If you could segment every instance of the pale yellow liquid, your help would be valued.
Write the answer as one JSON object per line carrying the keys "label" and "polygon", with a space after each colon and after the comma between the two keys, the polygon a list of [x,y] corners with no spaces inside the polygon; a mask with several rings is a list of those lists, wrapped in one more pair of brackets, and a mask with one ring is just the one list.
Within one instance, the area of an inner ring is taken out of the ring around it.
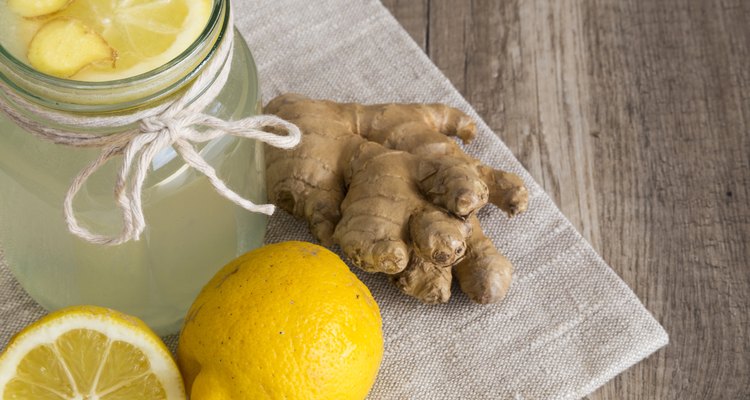
{"label": "pale yellow liquid", "polygon": [[[69,233],[62,214],[63,198],[73,177],[98,154],[97,150],[70,148],[42,141],[11,123],[0,114],[0,244],[7,263],[26,291],[43,306],[50,310],[77,304],[91,304],[113,308],[141,317],[160,334],[176,333],[187,310],[202,286],[227,262],[250,249],[262,245],[267,217],[246,211],[217,194],[206,178],[189,168],[176,156],[163,165],[153,164],[143,194],[147,228],[140,241],[112,247],[89,244]],[[265,185],[262,146],[253,141],[224,137],[209,144],[200,152],[232,189],[257,203],[265,203]],[[95,174],[78,196],[75,205],[81,223],[97,232],[117,234],[121,226],[121,217],[115,206],[112,193],[115,173],[121,159],[117,159]],[[254,65],[242,40],[237,38],[232,74],[218,101],[209,107],[211,113],[225,119],[236,118],[257,113],[259,104]],[[171,149],[156,159],[168,159],[174,155]]]}

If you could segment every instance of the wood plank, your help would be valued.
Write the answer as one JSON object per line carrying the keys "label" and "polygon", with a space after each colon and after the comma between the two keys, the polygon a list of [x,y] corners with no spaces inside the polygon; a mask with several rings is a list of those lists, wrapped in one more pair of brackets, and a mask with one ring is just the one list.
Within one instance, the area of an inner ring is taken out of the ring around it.
{"label": "wood plank", "polygon": [[431,0],[417,11],[401,1],[385,1],[395,14],[408,13],[410,26],[428,26],[411,34],[524,164],[576,226],[644,302],[671,335],[671,345],[610,382],[587,398],[594,399],[750,398],[750,270],[746,261],[750,256],[750,80],[750,3],[742,0],[662,0],[657,2],[628,0],[506,0]]}
{"label": "wood plank", "polygon": [[698,1],[623,2],[600,1],[587,6],[583,34],[587,43],[592,74],[590,96],[597,99],[590,117],[592,127],[600,133],[596,143],[598,203],[606,206],[601,219],[616,222],[601,226],[602,236],[612,238],[601,251],[672,335],[672,344],[654,357],[632,369],[603,391],[611,398],[708,398],[737,399],[750,397],[750,354],[748,347],[750,273],[746,263],[750,233],[749,189],[750,183],[750,144],[746,117],[750,108],[747,67],[748,51],[747,3]]}
{"label": "wood plank", "polygon": [[429,0],[382,0],[383,4],[390,10],[409,34],[423,49],[427,48],[428,27],[429,25],[426,17],[428,14]]}

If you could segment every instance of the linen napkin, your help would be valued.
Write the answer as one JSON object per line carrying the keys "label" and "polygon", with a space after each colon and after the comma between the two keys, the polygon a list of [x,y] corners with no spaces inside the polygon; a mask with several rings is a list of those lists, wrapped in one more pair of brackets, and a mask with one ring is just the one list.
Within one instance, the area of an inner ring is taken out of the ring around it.
{"label": "linen napkin", "polygon": [[[384,322],[385,352],[380,374],[369,396],[373,399],[575,399],[585,396],[613,377],[668,343],[668,336],[631,291],[583,239],[509,151],[388,12],[378,0],[233,0],[235,22],[252,49],[259,68],[264,98],[268,100],[283,92],[297,92],[312,97],[368,103],[387,102],[442,102],[464,110],[477,120],[478,138],[465,149],[489,165],[514,172],[523,178],[530,192],[529,211],[510,220],[495,206],[486,206],[479,215],[485,232],[515,265],[514,281],[507,299],[500,305],[476,305],[455,287],[450,303],[442,305],[424,305],[398,292],[383,275],[368,274],[352,268],[369,287],[380,306]],[[0,349],[5,346],[10,336],[45,312],[21,290],[0,258]],[[313,240],[305,224],[280,211],[271,218],[266,241]],[[175,337],[166,340],[174,346]]]}

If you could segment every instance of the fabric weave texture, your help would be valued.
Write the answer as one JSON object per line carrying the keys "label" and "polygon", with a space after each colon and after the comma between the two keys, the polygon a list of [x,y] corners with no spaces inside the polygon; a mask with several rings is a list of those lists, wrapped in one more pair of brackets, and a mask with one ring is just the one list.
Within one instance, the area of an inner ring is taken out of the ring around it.
{"label": "fabric weave texture", "polygon": [[[378,0],[232,0],[236,25],[250,45],[259,67],[263,97],[268,100],[283,92],[296,92],[310,97],[367,103],[392,102],[442,102],[466,111],[477,121],[478,138],[464,149],[490,166],[514,172],[523,178],[531,194],[528,211],[510,220],[495,206],[486,206],[479,214],[485,232],[515,265],[514,279],[509,295],[501,305],[474,305],[455,285],[450,303],[441,305],[424,305],[400,293],[382,274],[373,275],[351,268],[368,285],[380,306],[384,321],[385,355],[378,378],[370,395],[370,399],[579,399],[668,343],[667,334],[623,281],[616,275],[586,242],[511,153]],[[0,348],[4,348],[12,335],[45,312],[24,293],[0,258]],[[290,240],[314,241],[305,224],[280,210],[270,220],[266,243]],[[165,338],[174,349],[176,337]]]}

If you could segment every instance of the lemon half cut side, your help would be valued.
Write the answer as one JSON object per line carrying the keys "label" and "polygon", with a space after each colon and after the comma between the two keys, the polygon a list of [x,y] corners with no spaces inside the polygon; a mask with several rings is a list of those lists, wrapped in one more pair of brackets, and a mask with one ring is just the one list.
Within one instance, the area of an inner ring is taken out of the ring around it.
{"label": "lemon half cut side", "polygon": [[0,358],[0,400],[36,399],[40,400],[183,400],[185,396],[182,380],[173,359],[162,341],[141,321],[136,318],[108,309],[89,306],[77,306],[55,312],[39,320],[16,335]]}

